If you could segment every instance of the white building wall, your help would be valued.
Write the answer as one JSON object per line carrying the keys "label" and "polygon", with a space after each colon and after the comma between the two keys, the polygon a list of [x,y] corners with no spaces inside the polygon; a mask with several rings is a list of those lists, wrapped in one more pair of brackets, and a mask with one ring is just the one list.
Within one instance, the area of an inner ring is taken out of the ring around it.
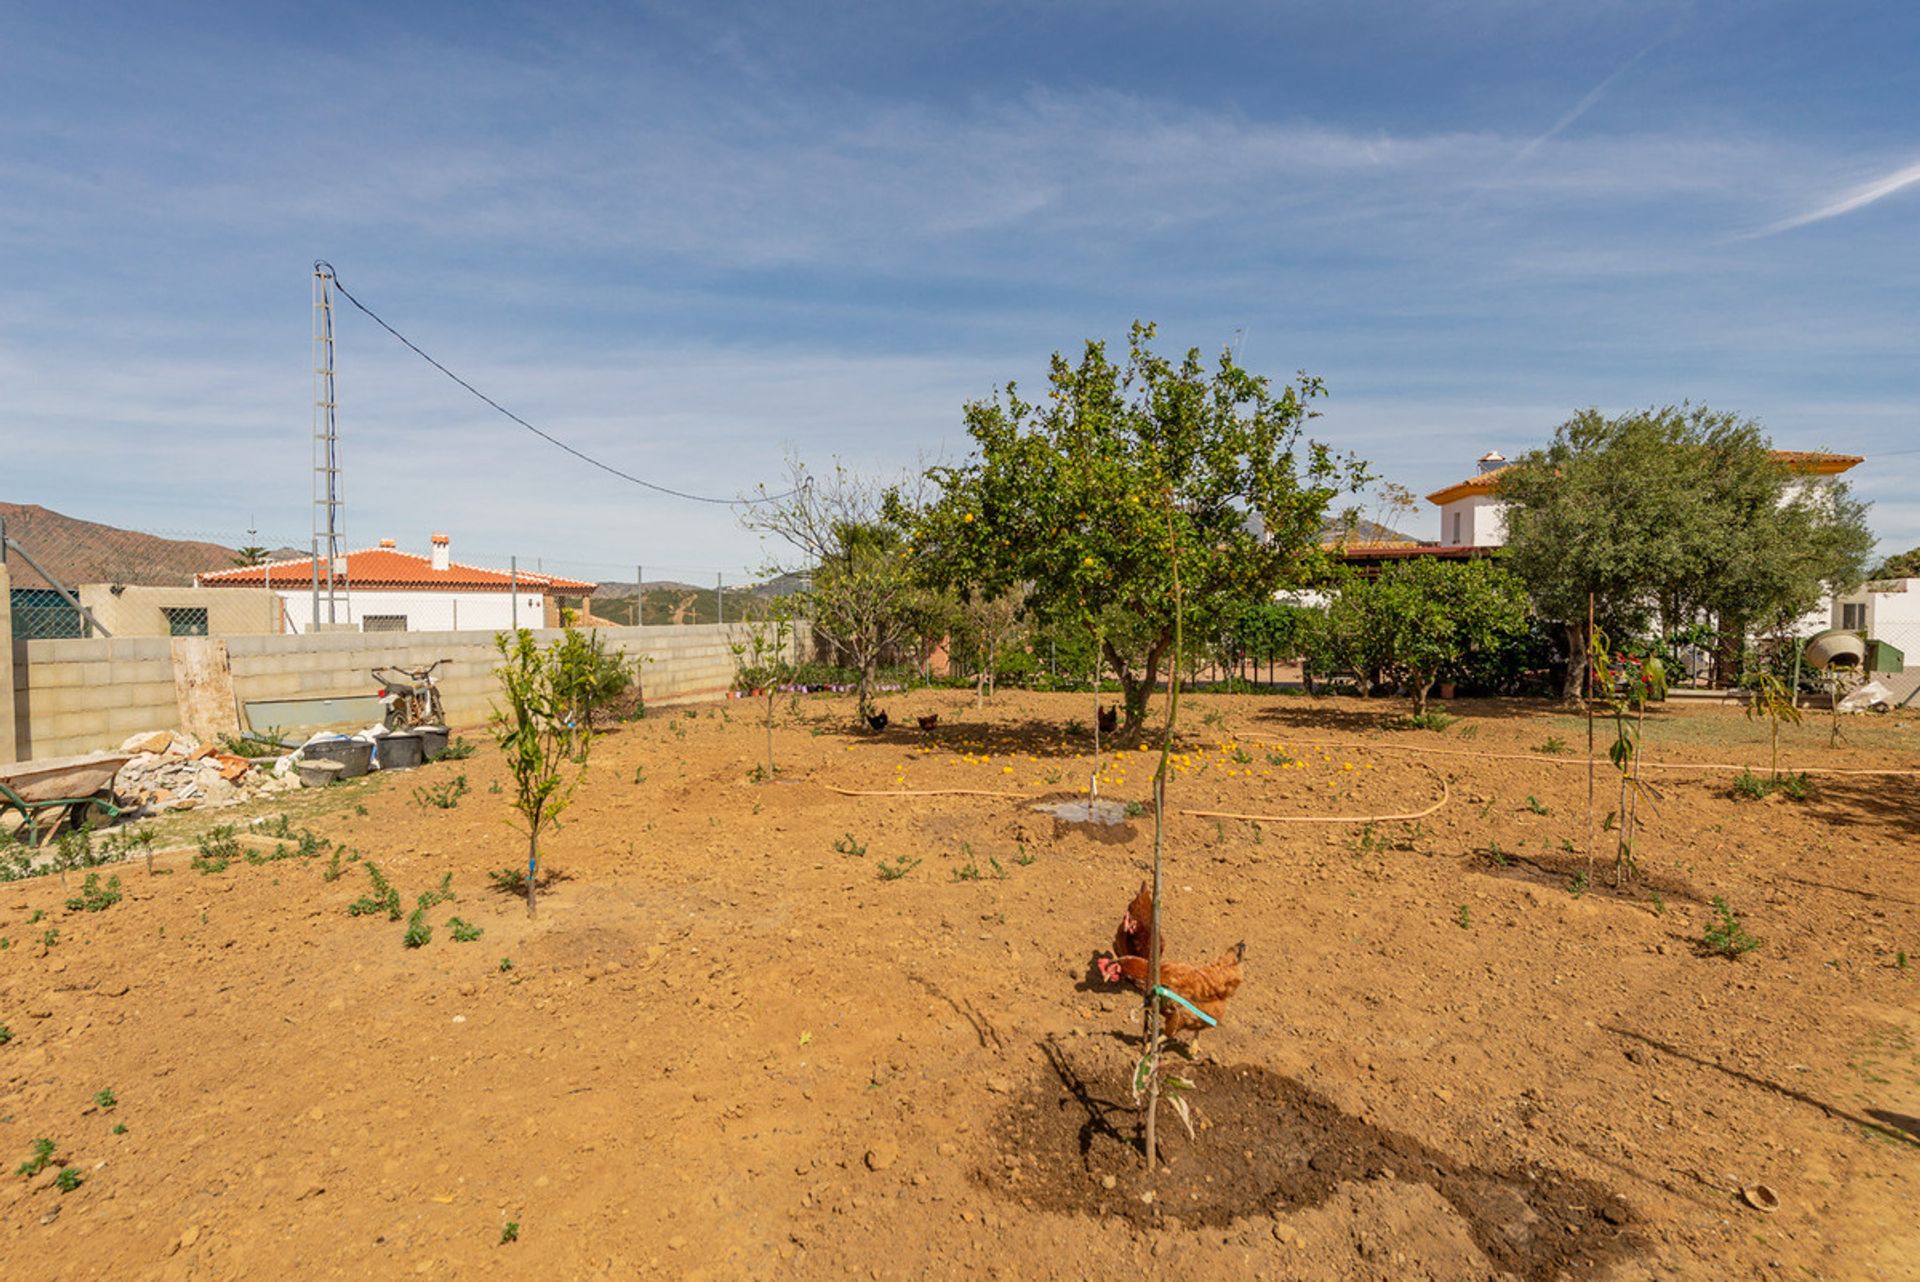
{"label": "white building wall", "polygon": [[1472,495],[1441,506],[1441,527],[1439,543],[1444,546],[1494,547],[1504,545],[1506,534],[1503,502],[1490,496]]}
{"label": "white building wall", "polygon": [[[347,595],[344,622],[359,631],[367,616],[405,616],[407,631],[503,631],[516,625],[514,595],[503,591],[356,590]],[[311,583],[302,590],[283,591],[289,632],[307,633],[314,607]],[[543,600],[541,592],[519,592],[517,626],[533,628],[544,627]],[[325,620],[325,605],[322,601],[321,616]]]}

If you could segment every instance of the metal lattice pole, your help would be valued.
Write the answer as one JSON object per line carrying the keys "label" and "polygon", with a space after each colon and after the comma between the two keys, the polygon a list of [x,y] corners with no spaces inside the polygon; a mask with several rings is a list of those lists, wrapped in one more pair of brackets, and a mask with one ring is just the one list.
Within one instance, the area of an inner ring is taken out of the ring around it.
{"label": "metal lattice pole", "polygon": [[313,624],[318,624],[323,600],[328,624],[340,623],[340,599],[347,587],[344,577],[341,510],[342,506],[334,358],[334,324],[332,298],[333,270],[325,261],[315,261],[313,272],[313,361],[314,385],[313,436],[313,538],[316,558],[324,557],[324,570],[316,563]]}

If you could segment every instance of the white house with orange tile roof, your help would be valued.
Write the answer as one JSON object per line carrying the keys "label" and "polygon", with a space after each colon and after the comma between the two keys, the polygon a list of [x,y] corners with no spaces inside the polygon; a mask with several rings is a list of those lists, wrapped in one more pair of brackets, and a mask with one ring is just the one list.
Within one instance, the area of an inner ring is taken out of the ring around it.
{"label": "white house with orange tile roof", "polygon": [[[1480,457],[1475,475],[1427,495],[1427,500],[1440,508],[1440,534],[1437,546],[1445,548],[1496,548],[1506,544],[1506,503],[1498,495],[1499,478],[1511,466],[1505,456],[1494,450]],[[1813,478],[1836,476],[1863,462],[1862,456],[1810,451],[1772,450],[1772,456],[1798,477]]]}
{"label": "white house with orange tile roof", "polygon": [[[334,577],[348,627],[364,631],[499,631],[514,627],[556,626],[558,622],[557,596],[590,596],[598,584],[523,570],[494,570],[452,562],[448,535],[435,533],[427,556],[400,551],[394,539],[382,539],[377,547],[348,552]],[[207,588],[244,587],[272,589],[282,599],[288,632],[306,632],[314,615],[315,559],[302,558],[197,575],[196,586]]]}

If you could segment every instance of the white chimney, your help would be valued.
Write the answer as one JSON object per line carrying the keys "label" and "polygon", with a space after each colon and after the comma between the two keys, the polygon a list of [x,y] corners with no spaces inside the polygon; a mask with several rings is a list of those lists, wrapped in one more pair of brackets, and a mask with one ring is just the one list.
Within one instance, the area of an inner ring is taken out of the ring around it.
{"label": "white chimney", "polygon": [[442,533],[434,533],[431,537],[432,548],[431,557],[431,566],[434,571],[446,572],[450,565],[450,541],[448,536]]}
{"label": "white chimney", "polygon": [[1478,472],[1482,474],[1497,470],[1506,465],[1507,460],[1504,455],[1496,451],[1490,451],[1479,458],[1478,463]]}

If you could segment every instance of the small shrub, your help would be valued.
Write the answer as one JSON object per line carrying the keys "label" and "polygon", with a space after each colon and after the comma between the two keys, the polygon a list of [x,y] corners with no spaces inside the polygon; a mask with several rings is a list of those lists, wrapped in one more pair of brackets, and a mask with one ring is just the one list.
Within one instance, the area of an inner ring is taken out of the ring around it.
{"label": "small shrub", "polygon": [[1555,735],[1550,735],[1539,745],[1533,750],[1537,753],[1547,755],[1566,755],[1570,750],[1569,746],[1563,738]]}
{"label": "small shrub", "polygon": [[1405,718],[1402,723],[1406,728],[1439,732],[1443,732],[1459,719],[1449,713],[1436,709],[1430,709],[1424,712],[1413,714]]}
{"label": "small shrub", "polygon": [[457,916],[449,919],[448,923],[454,942],[472,942],[478,940],[484,932],[483,928],[474,926]]}
{"label": "small shrub", "polygon": [[122,900],[120,877],[113,875],[103,888],[100,881],[98,872],[89,872],[84,881],[80,896],[66,900],[67,909],[74,911],[101,912]]}
{"label": "small shrub", "polygon": [[76,1167],[69,1167],[62,1168],[56,1177],[55,1184],[61,1193],[72,1192],[84,1182],[84,1178]]}
{"label": "small shrub", "polygon": [[1805,773],[1789,773],[1783,775],[1776,781],[1774,786],[1791,800],[1804,801],[1810,797],[1812,789]]}
{"label": "small shrub", "polygon": [[903,855],[891,864],[884,860],[878,864],[877,873],[880,880],[897,880],[905,877],[910,871],[921,863],[921,859],[908,857]]}
{"label": "small shrub", "polygon": [[1749,934],[1740,923],[1722,897],[1716,896],[1711,900],[1715,916],[1703,933],[1703,944],[1709,952],[1735,959],[1759,947],[1760,941]]}
{"label": "small shrub", "polygon": [[1744,770],[1732,780],[1732,791],[1736,798],[1748,800],[1763,800],[1770,790],[1768,781],[1764,778],[1754,774],[1749,770]]}
{"label": "small shrub", "polygon": [[1146,814],[1147,808],[1143,802],[1136,800],[1131,800],[1125,803],[1124,812],[1127,818],[1139,818]]}
{"label": "small shrub", "polygon": [[466,759],[472,756],[476,750],[476,746],[463,737],[457,737],[444,749],[439,759],[456,761]]}

